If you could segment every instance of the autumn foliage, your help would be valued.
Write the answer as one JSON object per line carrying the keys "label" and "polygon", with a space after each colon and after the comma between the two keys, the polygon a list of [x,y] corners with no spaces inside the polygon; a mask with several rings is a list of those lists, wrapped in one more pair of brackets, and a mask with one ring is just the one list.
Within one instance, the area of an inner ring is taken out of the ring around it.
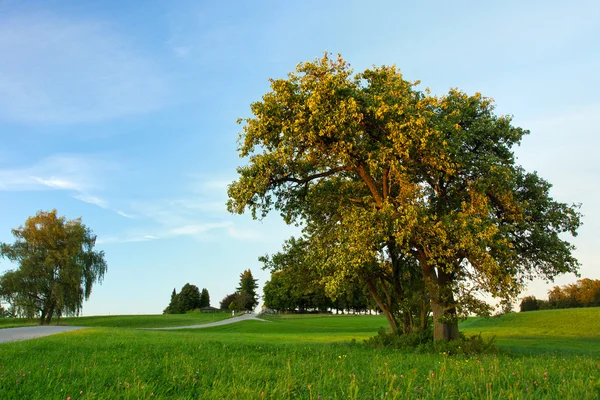
{"label": "autumn foliage", "polygon": [[554,286],[548,293],[548,300],[543,300],[530,296],[523,298],[520,307],[521,311],[530,311],[542,309],[555,309],[585,307],[600,307],[600,280],[596,280],[584,278],[573,284],[569,284],[562,286]]}

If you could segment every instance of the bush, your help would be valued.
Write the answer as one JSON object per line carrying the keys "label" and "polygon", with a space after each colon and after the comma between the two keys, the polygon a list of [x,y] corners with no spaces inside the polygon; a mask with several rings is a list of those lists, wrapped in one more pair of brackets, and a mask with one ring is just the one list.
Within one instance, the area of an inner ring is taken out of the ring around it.
{"label": "bush", "polygon": [[526,296],[528,297],[524,297],[520,304],[520,311],[523,312],[530,311],[534,311],[539,309],[539,305],[537,299],[533,296]]}
{"label": "bush", "polygon": [[417,353],[442,353],[448,355],[474,355],[481,354],[498,353],[499,349],[495,343],[495,335],[485,340],[480,334],[467,337],[460,332],[458,340],[450,341],[438,341],[420,345],[416,350]]}
{"label": "bush", "polygon": [[365,339],[365,344],[370,347],[379,348],[408,349],[413,349],[422,344],[432,342],[433,338],[433,333],[431,329],[424,331],[418,331],[407,334],[400,334],[387,331],[385,328],[381,327],[378,331],[377,335],[366,340]]}
{"label": "bush", "polygon": [[431,329],[425,331],[415,332],[408,334],[396,334],[387,331],[383,328],[380,328],[377,335],[369,339],[365,340],[365,345],[376,348],[389,348],[414,351],[416,353],[443,353],[449,355],[472,355],[488,353],[496,353],[500,351],[495,344],[495,336],[485,340],[480,334],[468,337],[461,333],[458,340],[450,341],[433,341],[433,333]]}

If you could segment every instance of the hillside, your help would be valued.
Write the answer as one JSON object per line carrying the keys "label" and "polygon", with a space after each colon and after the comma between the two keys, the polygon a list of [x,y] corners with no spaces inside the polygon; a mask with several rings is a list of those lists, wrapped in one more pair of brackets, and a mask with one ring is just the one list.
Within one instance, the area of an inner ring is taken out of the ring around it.
{"label": "hillside", "polygon": [[495,335],[500,346],[517,352],[562,351],[579,352],[600,355],[600,308],[582,308],[534,311],[522,313],[511,313],[499,317],[485,318],[470,318],[459,325],[461,330],[467,334],[476,334],[481,333],[485,336]]}

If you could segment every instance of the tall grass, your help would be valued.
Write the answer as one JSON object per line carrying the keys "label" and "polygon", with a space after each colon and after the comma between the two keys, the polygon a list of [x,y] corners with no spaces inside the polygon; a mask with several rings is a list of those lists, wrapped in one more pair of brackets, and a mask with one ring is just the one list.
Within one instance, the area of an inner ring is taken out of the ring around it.
{"label": "tall grass", "polygon": [[[381,317],[332,317],[273,317],[271,322],[250,321],[199,330],[163,331],[145,331],[117,328],[93,328],[28,341],[0,344],[0,398],[15,399],[188,399],[470,399],[597,399],[600,395],[600,359],[592,354],[564,349],[562,354],[540,351],[536,354],[502,354],[468,357],[439,354],[418,354],[389,350],[371,349],[361,344],[361,339],[375,334],[377,327],[386,325]],[[495,326],[495,319],[476,323],[478,329]],[[565,335],[562,339],[575,341],[594,337],[572,337]]]}
{"label": "tall grass", "polygon": [[[156,315],[126,315],[104,316],[78,317],[55,319],[52,320],[52,324],[56,324],[72,326],[107,327],[138,328],[148,328],[171,327],[194,325],[218,321],[231,317],[231,313],[227,312],[217,312],[215,313],[200,313],[178,314]],[[4,318],[0,320],[0,328],[36,325],[40,322],[35,320]]]}

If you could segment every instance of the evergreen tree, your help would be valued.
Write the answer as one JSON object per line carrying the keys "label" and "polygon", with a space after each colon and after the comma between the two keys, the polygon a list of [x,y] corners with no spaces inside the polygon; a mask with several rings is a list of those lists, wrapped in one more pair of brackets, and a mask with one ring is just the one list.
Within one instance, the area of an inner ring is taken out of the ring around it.
{"label": "evergreen tree", "polygon": [[248,269],[243,272],[240,276],[240,283],[236,291],[243,297],[243,301],[240,308],[247,310],[253,310],[258,303],[258,296],[256,292],[258,285],[258,280],[253,278],[252,272]]}
{"label": "evergreen tree", "polygon": [[168,306],[164,311],[163,313],[168,314],[177,314],[182,312],[179,310],[178,299],[178,295],[175,288],[174,288],[172,293],[171,296],[170,302]]}
{"label": "evergreen tree", "polygon": [[205,288],[203,288],[201,292],[200,299],[200,308],[206,307],[210,307],[210,298],[208,290]]}

